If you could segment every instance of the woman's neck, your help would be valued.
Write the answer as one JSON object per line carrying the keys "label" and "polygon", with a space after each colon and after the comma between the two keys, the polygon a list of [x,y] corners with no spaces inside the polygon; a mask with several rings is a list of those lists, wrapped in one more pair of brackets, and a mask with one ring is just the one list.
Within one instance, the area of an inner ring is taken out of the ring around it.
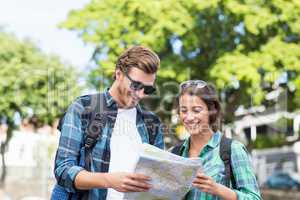
{"label": "woman's neck", "polygon": [[189,151],[190,157],[198,157],[198,156],[202,150],[204,146],[208,143],[211,138],[213,134],[213,131],[209,130],[207,130],[207,131],[196,134],[191,135],[190,142],[190,149]]}

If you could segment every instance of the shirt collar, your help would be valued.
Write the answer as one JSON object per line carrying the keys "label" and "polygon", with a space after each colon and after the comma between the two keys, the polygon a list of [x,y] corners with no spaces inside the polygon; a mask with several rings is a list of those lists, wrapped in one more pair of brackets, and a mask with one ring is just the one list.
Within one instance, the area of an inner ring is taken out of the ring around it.
{"label": "shirt collar", "polygon": [[212,148],[215,148],[220,142],[222,136],[220,132],[218,131],[214,133],[212,137],[209,141],[207,145],[208,146]]}
{"label": "shirt collar", "polygon": [[106,104],[109,108],[110,107],[114,105],[117,106],[117,103],[116,102],[110,94],[109,91],[110,88],[106,88],[104,92],[105,100],[106,100]]}
{"label": "shirt collar", "polygon": [[[214,148],[219,145],[222,136],[221,133],[218,131],[214,133],[209,141],[206,146],[213,149]],[[190,136],[189,138],[185,140],[181,148],[182,149],[180,149],[184,156],[188,157],[188,154],[190,146]]]}

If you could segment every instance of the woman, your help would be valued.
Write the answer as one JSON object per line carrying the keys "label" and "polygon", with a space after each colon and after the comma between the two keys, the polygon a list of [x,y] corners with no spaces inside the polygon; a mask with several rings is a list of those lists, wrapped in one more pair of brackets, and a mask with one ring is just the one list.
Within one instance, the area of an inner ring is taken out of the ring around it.
{"label": "woman", "polygon": [[231,148],[231,160],[230,165],[232,172],[232,177],[233,181],[229,181],[230,184],[226,184],[225,175],[225,166],[223,161],[220,156],[220,143],[222,135],[219,131],[220,118],[221,110],[219,101],[214,87],[201,80],[190,80],[180,84],[180,91],[177,98],[179,117],[183,125],[191,136],[180,145],[177,144],[178,154],[184,157],[200,157],[203,163],[203,168],[198,172],[196,177],[193,182],[193,187],[186,196],[185,200],[220,199],[230,200],[245,199],[261,199],[258,186],[249,158],[247,151],[244,145],[237,141],[232,141]]}

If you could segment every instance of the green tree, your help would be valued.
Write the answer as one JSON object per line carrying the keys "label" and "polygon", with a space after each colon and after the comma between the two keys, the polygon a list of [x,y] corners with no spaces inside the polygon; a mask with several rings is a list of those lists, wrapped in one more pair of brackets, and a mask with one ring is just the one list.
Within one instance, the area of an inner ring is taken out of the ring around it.
{"label": "green tree", "polygon": [[[11,135],[12,131],[16,126],[14,119],[15,114],[18,113],[23,117],[27,117],[28,110],[30,109],[40,122],[51,124],[53,120],[61,115],[73,98],[79,94],[79,87],[77,83],[78,76],[72,67],[64,63],[56,56],[45,54],[30,41],[24,41],[16,39],[13,35],[4,32],[0,32],[0,95],[0,120],[5,120],[8,125],[8,135],[7,140],[2,146],[2,154],[4,158],[4,149]],[[5,164],[4,166],[1,180],[4,181],[5,173]]]}
{"label": "green tree", "polygon": [[[95,46],[93,58],[98,67],[90,72],[90,81],[97,87],[102,83],[107,83],[107,78],[111,76],[117,56],[130,45],[141,44],[149,46],[157,52],[162,60],[158,82],[159,86],[169,81],[182,81],[188,78],[193,79],[203,79],[215,83],[221,94],[223,100],[226,104],[225,116],[228,121],[232,120],[233,112],[239,104],[243,104],[247,106],[263,102],[266,92],[278,85],[278,80],[283,77],[283,85],[290,91],[291,97],[288,98],[293,107],[300,105],[300,91],[297,87],[300,83],[300,2],[296,0],[212,0],[208,1],[200,0],[165,0],[161,1],[153,0],[144,1],[136,0],[93,0],[82,9],[71,11],[66,21],[60,24],[61,27],[76,31],[82,40]],[[163,87],[157,102],[165,102],[165,107],[170,107],[173,89]]]}

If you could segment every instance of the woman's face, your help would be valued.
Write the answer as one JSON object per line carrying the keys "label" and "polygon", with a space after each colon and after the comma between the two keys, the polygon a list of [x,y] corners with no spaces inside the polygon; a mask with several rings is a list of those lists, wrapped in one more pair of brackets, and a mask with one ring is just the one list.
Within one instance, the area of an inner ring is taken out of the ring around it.
{"label": "woman's face", "polygon": [[183,94],[179,99],[179,116],[181,121],[188,132],[192,135],[194,134],[205,133],[209,130],[209,113],[207,105],[205,103],[200,97],[196,96],[192,96],[188,94]]}

